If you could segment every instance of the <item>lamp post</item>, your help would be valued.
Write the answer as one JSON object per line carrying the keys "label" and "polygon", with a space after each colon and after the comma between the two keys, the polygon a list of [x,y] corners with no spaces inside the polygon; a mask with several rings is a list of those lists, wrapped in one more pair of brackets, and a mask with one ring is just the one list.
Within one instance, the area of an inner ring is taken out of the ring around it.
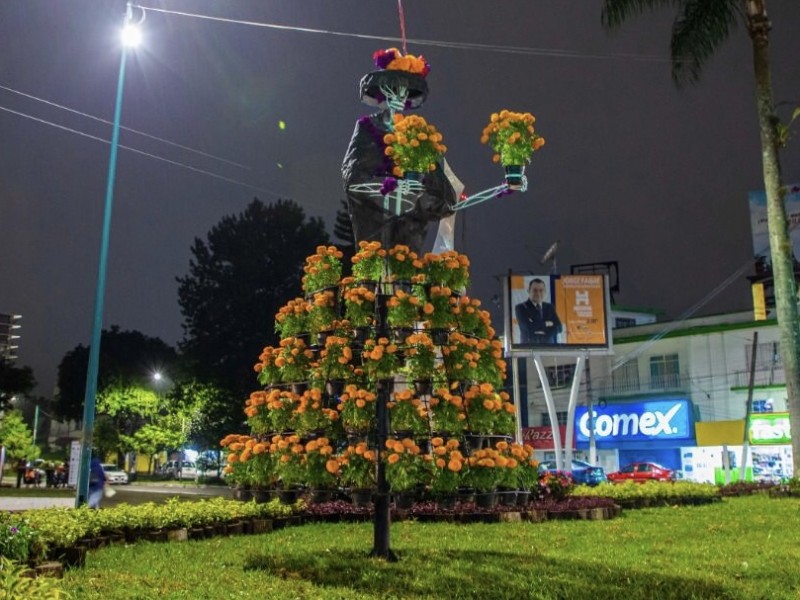
{"label": "lamp post", "polygon": [[122,44],[110,152],[100,249],[92,334],[87,372],[83,419],[83,430],[76,500],[76,507],[86,504],[88,497],[89,467],[92,449],[100,349],[110,228],[112,210],[122,103],[127,55],[128,49],[136,45],[140,39],[136,26],[132,20],[132,5],[128,1],[122,36]]}

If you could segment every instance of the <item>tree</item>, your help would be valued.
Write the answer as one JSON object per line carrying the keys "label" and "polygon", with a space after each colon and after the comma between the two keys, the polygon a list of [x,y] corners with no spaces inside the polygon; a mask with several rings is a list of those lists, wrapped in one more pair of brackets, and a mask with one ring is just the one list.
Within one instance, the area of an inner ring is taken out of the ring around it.
{"label": "tree", "polygon": [[281,200],[267,205],[255,198],[242,213],[225,217],[210,230],[205,241],[196,238],[191,249],[192,257],[187,276],[177,278],[179,303],[184,320],[184,338],[180,346],[189,361],[189,366],[198,381],[215,385],[226,393],[227,432],[242,429],[241,405],[257,383],[253,367],[264,346],[277,343],[274,331],[274,317],[279,308],[299,292],[304,260],[320,245],[330,241],[321,218],[307,218],[302,208],[290,200]]}
{"label": "tree", "polygon": [[[147,336],[139,331],[123,331],[117,326],[112,326],[110,330],[103,330],[101,340],[101,351],[98,378],[98,395],[102,396],[106,387],[123,385],[147,388],[152,386],[151,379],[154,371],[164,369],[175,375],[179,369],[177,353],[173,348],[158,338]],[[82,419],[88,363],[89,347],[78,345],[64,356],[58,368],[58,391],[53,409],[56,415],[62,419],[77,420]]]}
{"label": "tree", "polygon": [[604,27],[613,28],[646,9],[653,9],[667,5],[677,7],[677,16],[673,24],[671,42],[672,79],[680,86],[698,81],[704,63],[729,36],[742,19],[752,40],[757,112],[760,130],[763,174],[767,203],[767,215],[778,322],[780,329],[780,351],[784,366],[791,429],[795,434],[792,439],[794,473],[800,473],[800,327],[788,221],[783,198],[786,190],[782,184],[778,150],[781,137],[773,99],[769,53],[769,32],[771,25],[766,12],[766,0],[604,0],[601,17]]}
{"label": "tree", "polygon": [[351,260],[355,253],[356,249],[356,241],[351,219],[348,205],[346,200],[340,200],[341,207],[336,214],[333,232],[336,241],[335,244],[343,253],[342,261],[345,273],[345,275],[349,274],[349,268],[351,265]]}
{"label": "tree", "polygon": [[26,366],[20,368],[16,367],[9,361],[0,357],[0,411],[5,410],[7,408],[12,397],[16,395],[26,395],[30,393],[36,385],[32,369]]}
{"label": "tree", "polygon": [[39,456],[39,449],[33,445],[32,439],[33,435],[31,430],[25,423],[20,411],[13,410],[5,413],[0,424],[0,444],[6,448],[6,454],[8,462],[15,462],[20,459],[25,458],[29,460],[33,460]]}

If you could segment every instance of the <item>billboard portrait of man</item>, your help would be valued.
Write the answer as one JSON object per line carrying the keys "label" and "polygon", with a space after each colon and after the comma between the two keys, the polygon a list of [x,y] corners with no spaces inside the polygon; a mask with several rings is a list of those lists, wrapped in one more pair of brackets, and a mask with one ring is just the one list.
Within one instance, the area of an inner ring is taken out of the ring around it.
{"label": "billboard portrait of man", "polygon": [[558,336],[563,328],[561,321],[552,303],[548,301],[550,297],[547,291],[547,284],[544,278],[534,277],[528,281],[527,291],[528,297],[525,301],[516,304],[514,308],[516,321],[519,328],[520,336],[519,342],[523,344],[544,345],[558,343]]}

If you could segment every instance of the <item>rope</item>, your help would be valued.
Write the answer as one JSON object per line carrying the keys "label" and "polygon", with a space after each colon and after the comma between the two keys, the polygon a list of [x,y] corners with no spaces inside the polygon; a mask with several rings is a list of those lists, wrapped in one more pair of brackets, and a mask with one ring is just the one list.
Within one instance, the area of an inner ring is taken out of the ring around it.
{"label": "rope", "polygon": [[403,54],[406,55],[408,54],[407,47],[406,33],[404,12],[402,2],[402,0],[398,0],[398,8],[400,24],[401,32],[402,45],[403,49]]}

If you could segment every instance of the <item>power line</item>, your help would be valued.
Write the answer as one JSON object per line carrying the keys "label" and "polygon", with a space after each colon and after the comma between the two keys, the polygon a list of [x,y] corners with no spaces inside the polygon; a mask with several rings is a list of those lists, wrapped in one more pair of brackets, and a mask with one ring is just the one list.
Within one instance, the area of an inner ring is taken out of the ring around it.
{"label": "power line", "polygon": [[[271,190],[224,176],[180,162],[171,160],[160,156],[120,144],[119,148],[176,166],[223,181],[254,190],[279,198],[287,197]],[[35,121],[55,128],[108,144],[111,144],[108,140],[68,127],[37,117],[1,106],[0,110]]]}
{"label": "power line", "polygon": [[[491,52],[508,54],[542,56],[557,58],[614,60],[628,60],[667,63],[671,62],[671,58],[661,56],[630,53],[593,54],[570,50],[562,50],[546,48],[539,48],[458,42],[450,42],[439,40],[413,39],[407,39],[406,42],[422,46],[426,46]],[[305,33],[310,33],[370,40],[385,41],[395,43],[402,43],[404,39],[396,37],[354,33],[304,27],[282,25],[271,23],[211,16],[137,5],[132,5],[142,10],[226,23]]]}
{"label": "power line", "polygon": [[[206,157],[231,165],[250,171],[250,167],[242,164],[176,143],[138,130],[120,125],[121,129],[194,153]],[[64,110],[105,124],[112,125],[112,122],[45,99],[5,86],[0,83],[0,89]]]}

